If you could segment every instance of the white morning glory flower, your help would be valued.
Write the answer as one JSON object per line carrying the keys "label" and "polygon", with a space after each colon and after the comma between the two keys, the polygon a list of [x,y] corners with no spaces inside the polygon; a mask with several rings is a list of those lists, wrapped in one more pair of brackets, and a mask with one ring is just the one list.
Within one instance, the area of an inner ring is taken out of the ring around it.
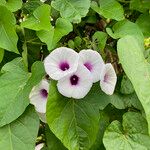
{"label": "white morning glory flower", "polygon": [[40,113],[46,113],[46,106],[47,100],[49,89],[49,82],[45,79],[44,79],[36,86],[34,86],[30,93],[29,97],[30,101],[30,103],[34,105],[37,112]]}
{"label": "white morning glory flower", "polygon": [[83,64],[91,73],[93,79],[93,83],[94,83],[100,80],[100,75],[102,71],[102,69],[104,65],[103,59],[102,59],[101,55],[97,52],[93,50],[87,49],[88,50],[84,50],[80,51],[79,55],[80,59],[79,57],[80,64]]}
{"label": "white morning glory flower", "polygon": [[53,51],[45,58],[44,63],[45,68],[46,72],[52,79],[57,80],[58,80],[67,75],[76,71],[78,66],[79,57],[78,53],[73,50],[69,48],[63,47],[59,47],[61,48],[58,48]]}
{"label": "white morning glory flower", "polygon": [[87,95],[87,94],[90,90],[92,86],[92,77],[90,71],[83,66],[84,65],[79,65],[76,72],[73,73],[66,76],[58,81],[57,86],[59,92],[63,95],[70,98],[80,99]]}
{"label": "white morning glory flower", "polygon": [[114,69],[112,65],[112,64],[109,63],[104,66],[101,76],[100,77],[101,82],[100,80],[100,86],[103,92],[104,92],[109,95],[112,95],[114,91],[117,80],[117,77]]}
{"label": "white morning glory flower", "polygon": [[35,148],[35,150],[40,150],[44,147],[44,143],[40,143],[42,144],[38,144]]}

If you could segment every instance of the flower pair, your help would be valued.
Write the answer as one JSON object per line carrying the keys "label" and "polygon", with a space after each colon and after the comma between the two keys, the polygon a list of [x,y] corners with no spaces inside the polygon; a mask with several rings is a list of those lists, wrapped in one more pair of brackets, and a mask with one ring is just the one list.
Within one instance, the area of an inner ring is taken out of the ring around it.
{"label": "flower pair", "polygon": [[92,86],[92,84],[100,80],[100,85],[103,91],[108,94],[113,94],[114,89],[116,82],[116,75],[114,70],[111,64],[107,64],[105,65],[101,56],[98,52],[89,49],[85,50],[82,50],[78,53],[73,50],[69,48],[63,47],[61,47],[56,49],[47,56],[44,61],[44,64],[46,72],[53,80],[58,80],[57,87],[59,92],[63,95],[70,98],[80,99],[86,96],[87,94],[90,90]]}

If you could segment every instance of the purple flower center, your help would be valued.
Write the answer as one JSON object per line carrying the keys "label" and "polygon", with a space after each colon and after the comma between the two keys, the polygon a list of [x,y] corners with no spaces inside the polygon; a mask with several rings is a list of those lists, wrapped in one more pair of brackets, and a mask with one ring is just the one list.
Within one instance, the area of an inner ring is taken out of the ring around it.
{"label": "purple flower center", "polygon": [[66,62],[61,62],[59,66],[59,67],[62,71],[66,71],[67,70],[70,68],[69,64]]}
{"label": "purple flower center", "polygon": [[86,62],[85,64],[84,62],[84,65],[90,72],[92,69],[93,68],[91,63],[90,62]]}
{"label": "purple flower center", "polygon": [[79,77],[77,75],[73,75],[70,77],[70,81],[71,85],[77,85],[79,81]]}
{"label": "purple flower center", "polygon": [[108,74],[105,74],[104,78],[104,82],[108,82],[109,76]]}
{"label": "purple flower center", "polygon": [[42,90],[41,88],[40,93],[43,98],[47,98],[48,94],[47,90],[43,89]]}

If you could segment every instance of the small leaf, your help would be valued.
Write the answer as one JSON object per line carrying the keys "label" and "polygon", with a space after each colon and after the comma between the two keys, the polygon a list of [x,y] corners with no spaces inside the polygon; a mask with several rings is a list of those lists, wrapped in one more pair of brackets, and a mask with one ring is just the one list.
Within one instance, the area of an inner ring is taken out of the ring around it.
{"label": "small leaf", "polygon": [[145,118],[142,117],[141,114],[133,112],[128,112],[123,115],[123,119],[122,124],[118,121],[117,120],[112,122],[109,126],[107,130],[105,132],[103,140],[105,146],[107,150],[116,150],[116,148],[119,150],[149,150],[150,146],[150,137],[148,136],[147,123],[145,119]]}
{"label": "small leaf", "polygon": [[136,39],[132,36],[124,36],[126,37],[122,38],[119,40],[117,45],[118,55],[123,68],[126,74],[129,78],[133,85],[137,95],[139,99],[142,104],[145,111],[148,123],[149,130],[149,134],[150,132],[150,93],[150,65],[145,59],[141,49],[140,45]]}
{"label": "small leaf", "polygon": [[3,150],[31,150],[35,149],[35,144],[38,131],[39,127],[39,119],[33,108],[34,107],[29,106],[26,110],[25,113],[16,120],[9,124],[5,126],[0,128],[0,138],[1,140],[0,145],[0,149]]}
{"label": "small leaf", "polygon": [[140,29],[137,24],[134,23],[127,20],[123,20],[123,21],[118,22],[111,28],[113,29],[107,28],[106,29],[107,33],[113,38],[116,39],[121,38],[127,35],[132,35],[136,37],[139,41],[141,44],[141,48],[143,47],[144,41],[144,37],[141,30]]}
{"label": "small leaf", "polygon": [[70,1],[66,0],[55,0],[55,1],[53,0],[51,4],[53,8],[54,7],[57,11],[60,11],[60,14],[62,18],[66,18],[67,19],[71,22],[75,23],[79,23],[81,22],[81,18],[84,17],[85,17],[89,10],[90,6],[90,0],[84,0],[80,1],[68,0]]}
{"label": "small leaf", "polygon": [[66,35],[73,30],[72,24],[67,20],[62,18],[58,18],[56,22],[56,24],[54,28],[50,28],[52,29],[50,31],[42,30],[37,32],[37,36],[39,37],[41,41],[47,44],[48,48],[48,50],[51,50],[56,47],[57,42],[64,36]]}
{"label": "small leaf", "polygon": [[150,37],[150,14],[141,14],[137,20],[136,19],[136,23],[140,28],[146,38]]}
{"label": "small leaf", "polygon": [[36,62],[32,67],[32,75],[28,73],[27,69],[24,64],[22,58],[17,58],[12,61],[6,64],[2,69],[2,73],[0,77],[0,102],[0,126],[1,126],[5,125],[11,122],[17,118],[22,114],[29,103],[29,94],[33,86],[37,84],[42,78],[45,72],[44,73],[44,68],[42,63],[40,62]]}
{"label": "small leaf", "polygon": [[131,82],[128,78],[128,77],[124,75],[122,81],[121,80],[121,85],[120,92],[123,94],[131,94],[135,91],[134,90],[133,86]]}
{"label": "small leaf", "polygon": [[118,20],[117,21],[123,20],[124,18],[124,12],[123,8],[120,3],[115,0],[98,0],[98,3],[94,1],[92,1],[91,6],[91,8],[99,14],[106,18]]}
{"label": "small leaf", "polygon": [[16,33],[15,28],[16,20],[13,14],[14,13],[12,13],[5,7],[0,5],[0,32],[0,48],[7,49],[5,50],[11,51],[17,53],[18,53],[17,46],[18,37]]}
{"label": "small leaf", "polygon": [[21,24],[22,28],[23,27],[37,31],[42,30],[48,30],[46,31],[50,30],[51,25],[50,22],[50,6],[46,4],[44,4],[40,6],[33,12],[33,15],[32,15],[23,22]]}
{"label": "small leaf", "polygon": [[99,51],[103,51],[105,47],[107,39],[107,34],[104,32],[97,31],[97,33],[96,31],[92,37],[92,40],[97,46],[96,50]]}
{"label": "small leaf", "polygon": [[0,5],[3,5],[7,7],[7,9],[8,9],[12,12],[14,12],[21,8],[22,6],[22,0],[1,0],[0,3]]}

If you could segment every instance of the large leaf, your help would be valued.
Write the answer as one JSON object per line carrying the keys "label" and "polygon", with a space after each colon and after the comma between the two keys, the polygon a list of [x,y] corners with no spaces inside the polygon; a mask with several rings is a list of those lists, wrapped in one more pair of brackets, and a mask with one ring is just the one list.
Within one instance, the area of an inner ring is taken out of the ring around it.
{"label": "large leaf", "polygon": [[14,12],[21,8],[22,6],[22,0],[1,0],[0,3],[0,5],[3,5],[7,7],[10,11]]}
{"label": "large leaf", "polygon": [[11,122],[17,118],[22,114],[29,103],[29,99],[28,99],[30,91],[31,91],[32,87],[38,83],[40,81],[44,74],[43,64],[41,62],[37,62],[33,65],[32,70],[32,75],[28,73],[27,68],[24,66],[23,61],[21,58],[17,58],[12,61],[6,64],[2,69],[2,73],[0,77],[0,122],[0,126],[2,126]]}
{"label": "large leaf", "polygon": [[26,28],[38,31],[41,30],[50,30],[50,25],[51,27],[50,20],[50,6],[46,4],[44,4],[42,5],[35,9],[36,10],[32,13],[34,14],[32,15],[25,20],[25,21],[21,23],[21,26]]}
{"label": "large leaf", "polygon": [[47,124],[45,128],[46,138],[46,142],[48,150],[60,150],[58,149],[63,150],[67,150],[60,141],[52,132],[52,130],[51,132],[49,128]]}
{"label": "large leaf", "polygon": [[83,1],[78,0],[74,1],[76,0],[54,0],[56,1],[52,1],[51,5],[57,10],[60,11],[60,14],[62,18],[65,18],[74,23],[78,23],[80,22],[82,17],[85,17],[88,12],[88,11],[90,7],[90,0],[81,0]]}
{"label": "large leaf", "polygon": [[55,27],[50,29],[49,31],[43,30],[37,32],[37,36],[39,37],[41,41],[47,44],[48,48],[48,50],[51,50],[56,47],[57,42],[64,36],[66,35],[73,30],[72,24],[67,20],[62,18],[58,18],[56,22],[56,23]]}
{"label": "large leaf", "polygon": [[150,14],[141,14],[137,20],[136,19],[136,24],[139,26],[145,37],[148,37],[146,38],[150,37]]}
{"label": "large leaf", "polygon": [[79,100],[69,99],[64,97],[59,94],[56,88],[55,84],[51,83],[50,91],[48,99],[47,110],[47,121],[49,126],[52,131],[62,142],[69,150],[78,150],[82,149],[85,150],[89,149],[94,142],[95,141],[98,130],[99,124],[99,111],[95,110],[95,108],[90,104],[84,100]]}
{"label": "large leaf", "polygon": [[107,33],[113,38],[116,39],[121,38],[127,35],[133,35],[138,39],[142,46],[141,47],[143,46],[144,42],[144,37],[141,30],[140,29],[137,24],[134,23],[127,20],[123,20],[123,21],[118,22],[111,28],[113,29],[107,28],[106,29]]}
{"label": "large leaf", "polygon": [[5,50],[11,51],[17,53],[18,53],[17,47],[17,43],[18,39],[17,35],[15,31],[15,27],[16,21],[14,16],[5,6],[1,6],[0,4],[0,42],[1,40],[0,44],[0,48],[7,49]]}
{"label": "large leaf", "polygon": [[143,106],[145,111],[149,127],[149,134],[150,132],[150,92],[150,65],[145,59],[140,46],[139,45],[138,41],[133,37],[131,36],[125,36],[125,37],[119,40],[118,43],[117,48],[120,61],[125,72],[129,78],[133,85],[137,95]]}
{"label": "large leaf", "polygon": [[5,126],[0,128],[0,140],[1,138],[0,145],[0,149],[3,150],[33,150],[35,147],[35,143],[39,127],[39,119],[33,108],[34,107],[29,106],[23,115],[21,116],[16,120],[9,124]]}
{"label": "large leaf", "polygon": [[123,8],[120,3],[115,0],[98,0],[98,3],[94,1],[92,1],[91,8],[99,14],[106,18],[114,19],[118,21],[123,20],[124,18],[124,12]]}
{"label": "large leaf", "polygon": [[109,126],[107,130],[105,132],[103,141],[105,146],[107,150],[145,150],[149,150],[150,148],[150,137],[148,136],[147,123],[145,119],[145,118],[142,117],[141,114],[133,112],[127,112],[127,113],[123,115],[123,119],[122,124],[118,121],[117,120],[112,122]]}
{"label": "large leaf", "polygon": [[77,150],[81,149],[85,150],[90,148],[95,141],[97,134],[99,126],[98,122],[99,118],[99,109],[103,109],[110,103],[111,103],[116,107],[120,109],[124,109],[125,107],[125,102],[123,101],[130,101],[134,99],[138,100],[136,96],[131,95],[125,96],[117,94],[112,95],[114,96],[109,96],[104,93],[100,90],[100,88],[99,84],[95,84],[89,93],[86,97],[80,100],[71,99],[64,97],[57,92],[56,86],[52,81],[51,84],[50,90],[47,107],[47,116],[48,124],[53,133],[56,135],[69,150]]}

